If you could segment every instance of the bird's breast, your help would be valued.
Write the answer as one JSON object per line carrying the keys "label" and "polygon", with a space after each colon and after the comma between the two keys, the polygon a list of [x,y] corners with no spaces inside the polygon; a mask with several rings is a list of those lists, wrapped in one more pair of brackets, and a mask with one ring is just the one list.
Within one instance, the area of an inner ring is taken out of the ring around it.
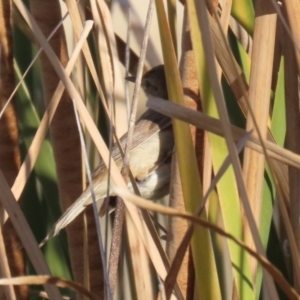
{"label": "bird's breast", "polygon": [[174,146],[172,127],[162,130],[155,134],[131,151],[130,158],[130,169],[136,181],[141,194],[144,198],[151,199],[155,199],[160,198],[168,194],[169,189],[171,165],[171,158]]}

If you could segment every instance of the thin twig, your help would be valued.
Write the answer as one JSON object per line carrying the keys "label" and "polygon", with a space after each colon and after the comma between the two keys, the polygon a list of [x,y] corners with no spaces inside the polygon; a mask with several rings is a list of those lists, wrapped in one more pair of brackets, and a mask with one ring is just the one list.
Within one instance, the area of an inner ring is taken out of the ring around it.
{"label": "thin twig", "polygon": [[[134,90],[130,116],[129,121],[129,126],[127,138],[127,142],[125,148],[125,154],[123,162],[123,167],[121,172],[126,182],[130,181],[129,180],[129,172],[130,150],[132,145],[136,115],[137,110],[138,98],[142,77],[143,69],[146,53],[151,22],[153,14],[154,6],[154,1],[150,0],[147,16],[145,27],[143,40],[140,55],[135,83],[135,86]],[[122,200],[118,198],[117,202],[115,220],[113,232],[112,242],[109,263],[109,275],[110,285],[113,292],[114,290],[116,282],[117,267],[119,259],[121,239],[124,221],[125,213],[125,208],[124,204]]]}
{"label": "thin twig", "polygon": [[[237,183],[239,193],[252,235],[255,247],[261,255],[265,256],[265,253],[259,234],[251,208],[246,187],[241,175],[242,171],[239,159],[234,144],[232,132],[231,133],[229,119],[225,105],[224,99],[220,85],[214,78],[217,78],[215,60],[213,55],[211,33],[207,26],[209,23],[208,14],[206,10],[205,0],[197,2],[196,6],[200,28],[202,33],[206,38],[206,43],[203,43],[205,55],[205,57],[210,68],[208,68],[208,74],[211,82],[212,90],[216,100],[216,104],[222,126],[224,130],[224,134],[229,153],[232,160],[232,164]],[[278,297],[275,287],[274,282],[269,275],[263,270],[265,280],[268,290],[273,299],[277,299]],[[262,140],[261,134],[259,137]],[[265,146],[263,151],[266,151]],[[265,157],[268,161],[268,156]],[[255,123],[254,118],[253,121]]]}
{"label": "thin twig", "polygon": [[[128,24],[126,40],[125,57],[125,72],[127,78],[129,75],[130,57],[130,42],[131,24],[131,13],[129,4],[128,3],[128,7],[127,24]],[[126,102],[127,112],[128,116],[129,117],[130,113],[130,102],[129,87],[129,83],[126,79],[125,86],[125,92]],[[129,122],[129,118],[128,119],[128,123]]]}
{"label": "thin twig", "polygon": [[[6,103],[0,112],[0,120],[5,110],[13,98],[13,97],[16,93],[18,89],[23,82],[25,77],[43,50],[41,46],[38,51],[34,57],[24,73],[21,77],[18,83],[14,89],[12,93],[6,102]],[[67,17],[69,14],[70,13],[66,13],[62,18],[61,20],[53,30],[50,34],[47,39],[47,41],[50,41],[53,36],[63,23],[63,22]],[[16,64],[16,62],[14,59],[14,64]]]}
{"label": "thin twig", "polygon": [[[125,209],[123,201],[117,197],[117,203],[115,217],[115,221],[114,225],[112,242],[111,249],[111,253],[109,267],[109,280],[111,284],[112,289],[112,293],[114,293],[116,279],[117,277],[118,264],[121,249],[120,247],[122,231],[123,226],[125,217]],[[125,53],[125,66],[126,78],[129,74],[130,52],[130,27],[131,29],[130,22],[130,7],[128,2],[128,20],[127,39]],[[128,118],[128,123],[129,121],[130,109],[129,88],[128,82],[126,80],[125,85],[125,91],[126,103]],[[106,201],[106,219],[108,222],[108,201]],[[116,233],[115,230],[119,228],[121,229],[119,233]],[[116,257],[118,260],[114,261]],[[115,284],[112,286],[113,282]]]}
{"label": "thin twig", "polygon": [[85,161],[87,173],[87,175],[91,192],[92,201],[95,220],[100,251],[101,255],[104,277],[105,286],[105,290],[107,297],[107,299],[112,300],[112,296],[107,273],[106,266],[105,256],[103,244],[101,234],[100,224],[98,214],[98,210],[96,201],[96,197],[94,191],[93,183],[90,166],[89,165],[87,153],[82,130],[80,123],[75,101],[73,99],[74,110],[76,122],[78,129],[83,155]]}
{"label": "thin twig", "polygon": [[[169,269],[168,274],[165,280],[165,286],[166,298],[169,299],[174,286],[176,282],[177,274],[179,273],[182,262],[185,254],[190,244],[191,239],[194,232],[195,224],[191,223],[188,228],[181,241],[178,247],[177,251]],[[195,214],[195,216],[201,217],[203,211],[210,196],[212,192],[216,187],[218,183],[231,164],[230,154],[228,154],[212,181],[199,206]],[[238,142],[236,146],[238,154],[244,149],[245,145],[251,134],[251,132],[247,132]]]}

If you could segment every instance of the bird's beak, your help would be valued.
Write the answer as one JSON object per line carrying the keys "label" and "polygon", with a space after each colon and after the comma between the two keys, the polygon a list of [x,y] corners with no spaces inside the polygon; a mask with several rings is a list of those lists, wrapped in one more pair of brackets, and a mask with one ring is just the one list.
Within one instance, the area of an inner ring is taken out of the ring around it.
{"label": "bird's beak", "polygon": [[136,78],[135,76],[127,76],[129,77],[125,77],[125,80],[133,82],[135,82]]}

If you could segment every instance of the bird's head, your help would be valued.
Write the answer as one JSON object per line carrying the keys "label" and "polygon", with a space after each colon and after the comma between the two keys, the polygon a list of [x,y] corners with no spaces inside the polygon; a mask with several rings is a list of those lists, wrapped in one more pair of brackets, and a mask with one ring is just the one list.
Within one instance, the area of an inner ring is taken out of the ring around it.
{"label": "bird's head", "polygon": [[[165,99],[168,99],[167,83],[166,82],[165,72],[164,65],[159,65],[151,69],[143,75],[142,79],[141,86],[146,94],[146,95],[151,96],[157,97]],[[135,82],[135,77],[127,77],[126,79],[130,81]]]}

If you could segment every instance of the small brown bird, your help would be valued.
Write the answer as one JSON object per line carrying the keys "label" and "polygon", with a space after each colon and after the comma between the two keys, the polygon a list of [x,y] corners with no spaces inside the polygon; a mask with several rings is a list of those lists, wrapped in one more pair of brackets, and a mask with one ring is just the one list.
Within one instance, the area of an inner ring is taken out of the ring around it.
{"label": "small brown bird", "polygon": [[[138,188],[142,197],[154,200],[161,198],[169,193],[171,158],[174,146],[172,123],[170,118],[149,109],[139,118],[135,125],[133,141],[131,150],[129,166]],[[89,186],[74,203],[69,207],[55,224],[52,229],[40,245],[44,245],[47,240],[57,235],[61,229],[65,227],[71,222],[84,210],[86,206],[92,203],[91,192]],[[143,75],[141,86],[147,95],[161,98],[168,99],[168,95],[164,67],[163,65],[158,65]],[[97,201],[103,201],[107,194],[107,183],[108,171],[102,160],[92,174],[95,195]],[[116,143],[112,148],[112,157],[121,170],[123,163],[121,154]],[[127,138],[127,133],[121,137],[120,143],[124,150]],[[128,187],[132,190],[131,183],[128,183]],[[132,81],[133,78],[127,78]]]}

